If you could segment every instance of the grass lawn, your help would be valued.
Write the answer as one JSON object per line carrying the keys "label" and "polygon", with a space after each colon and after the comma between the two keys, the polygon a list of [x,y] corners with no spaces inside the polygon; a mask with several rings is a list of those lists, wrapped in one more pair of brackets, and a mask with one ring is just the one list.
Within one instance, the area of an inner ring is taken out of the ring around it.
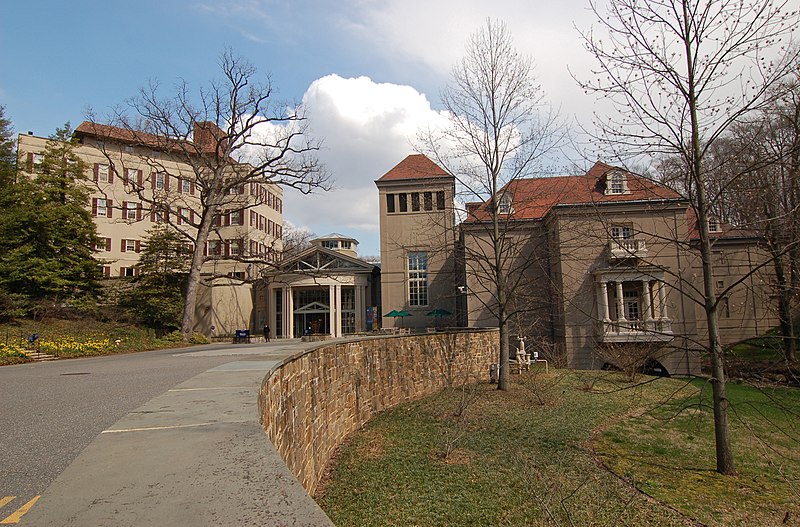
{"label": "grass lawn", "polygon": [[[65,358],[141,351],[182,346],[181,342],[171,338],[156,338],[154,330],[138,326],[91,320],[73,320],[51,319],[36,321],[29,319],[20,319],[0,325],[0,365],[30,361],[23,353],[27,351],[35,350]],[[33,347],[29,344],[27,338],[34,333],[38,334],[39,338]]]}
{"label": "grass lawn", "polygon": [[316,499],[337,526],[523,525],[781,525],[788,511],[795,526],[800,518],[800,419],[777,408],[781,402],[800,409],[800,391],[787,389],[763,392],[742,386],[732,386],[734,442],[740,476],[724,478],[715,474],[712,422],[708,405],[709,388],[702,383],[663,378],[634,387],[609,372],[559,372],[513,375],[514,387],[510,392],[499,392],[487,384],[462,392],[449,390],[418,402],[397,407],[378,416],[343,447]]}

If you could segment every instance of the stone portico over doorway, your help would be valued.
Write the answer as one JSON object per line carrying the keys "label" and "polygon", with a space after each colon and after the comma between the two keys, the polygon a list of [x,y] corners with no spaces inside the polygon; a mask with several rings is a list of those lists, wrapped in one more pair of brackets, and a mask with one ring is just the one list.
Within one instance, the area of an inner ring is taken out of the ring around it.
{"label": "stone portico over doorway", "polygon": [[268,275],[268,318],[275,338],[296,338],[309,334],[337,337],[368,331],[367,317],[369,308],[375,311],[372,300],[376,296],[373,292],[376,273],[375,266],[354,256],[355,239],[341,237],[348,242],[346,250],[329,249],[338,238],[331,235],[311,241],[312,247],[282,263],[278,270]]}
{"label": "stone portico over doorway", "polygon": [[673,339],[672,322],[669,317],[668,296],[668,286],[665,281],[663,269],[652,267],[618,269],[598,269],[594,271],[598,319],[597,324],[597,336],[599,341],[606,343],[633,342],[665,342]]}

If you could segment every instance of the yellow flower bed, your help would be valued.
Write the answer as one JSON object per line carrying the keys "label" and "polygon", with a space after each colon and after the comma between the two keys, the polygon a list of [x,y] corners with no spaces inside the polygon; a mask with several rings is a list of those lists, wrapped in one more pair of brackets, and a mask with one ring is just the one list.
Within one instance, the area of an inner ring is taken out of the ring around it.
{"label": "yellow flower bed", "polygon": [[42,352],[57,356],[64,355],[90,355],[102,353],[112,349],[119,345],[115,342],[112,342],[110,338],[88,338],[81,340],[69,336],[55,339],[49,339],[43,338],[38,341],[38,347]]}
{"label": "yellow flower bed", "polygon": [[21,344],[13,343],[10,344],[0,343],[0,358],[26,358],[29,356],[27,351]]}

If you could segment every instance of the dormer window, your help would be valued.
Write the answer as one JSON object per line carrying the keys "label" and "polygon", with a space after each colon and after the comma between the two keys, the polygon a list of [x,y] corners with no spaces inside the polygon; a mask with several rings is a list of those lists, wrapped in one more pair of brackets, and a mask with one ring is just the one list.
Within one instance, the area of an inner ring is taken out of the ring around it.
{"label": "dormer window", "polygon": [[500,199],[498,203],[498,214],[509,214],[513,213],[511,196],[505,193]]}
{"label": "dormer window", "polygon": [[715,216],[708,216],[708,233],[717,233],[721,232],[721,226],[718,220]]}
{"label": "dormer window", "polygon": [[606,177],[606,194],[609,195],[624,194],[628,192],[626,175],[620,171],[612,171]]}

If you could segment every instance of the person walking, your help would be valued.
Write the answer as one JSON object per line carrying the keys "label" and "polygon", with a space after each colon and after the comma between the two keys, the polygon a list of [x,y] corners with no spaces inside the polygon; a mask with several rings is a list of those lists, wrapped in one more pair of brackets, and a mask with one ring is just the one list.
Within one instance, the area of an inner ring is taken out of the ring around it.
{"label": "person walking", "polygon": [[270,342],[270,328],[269,326],[265,324],[263,329],[263,333],[265,341],[266,342]]}

